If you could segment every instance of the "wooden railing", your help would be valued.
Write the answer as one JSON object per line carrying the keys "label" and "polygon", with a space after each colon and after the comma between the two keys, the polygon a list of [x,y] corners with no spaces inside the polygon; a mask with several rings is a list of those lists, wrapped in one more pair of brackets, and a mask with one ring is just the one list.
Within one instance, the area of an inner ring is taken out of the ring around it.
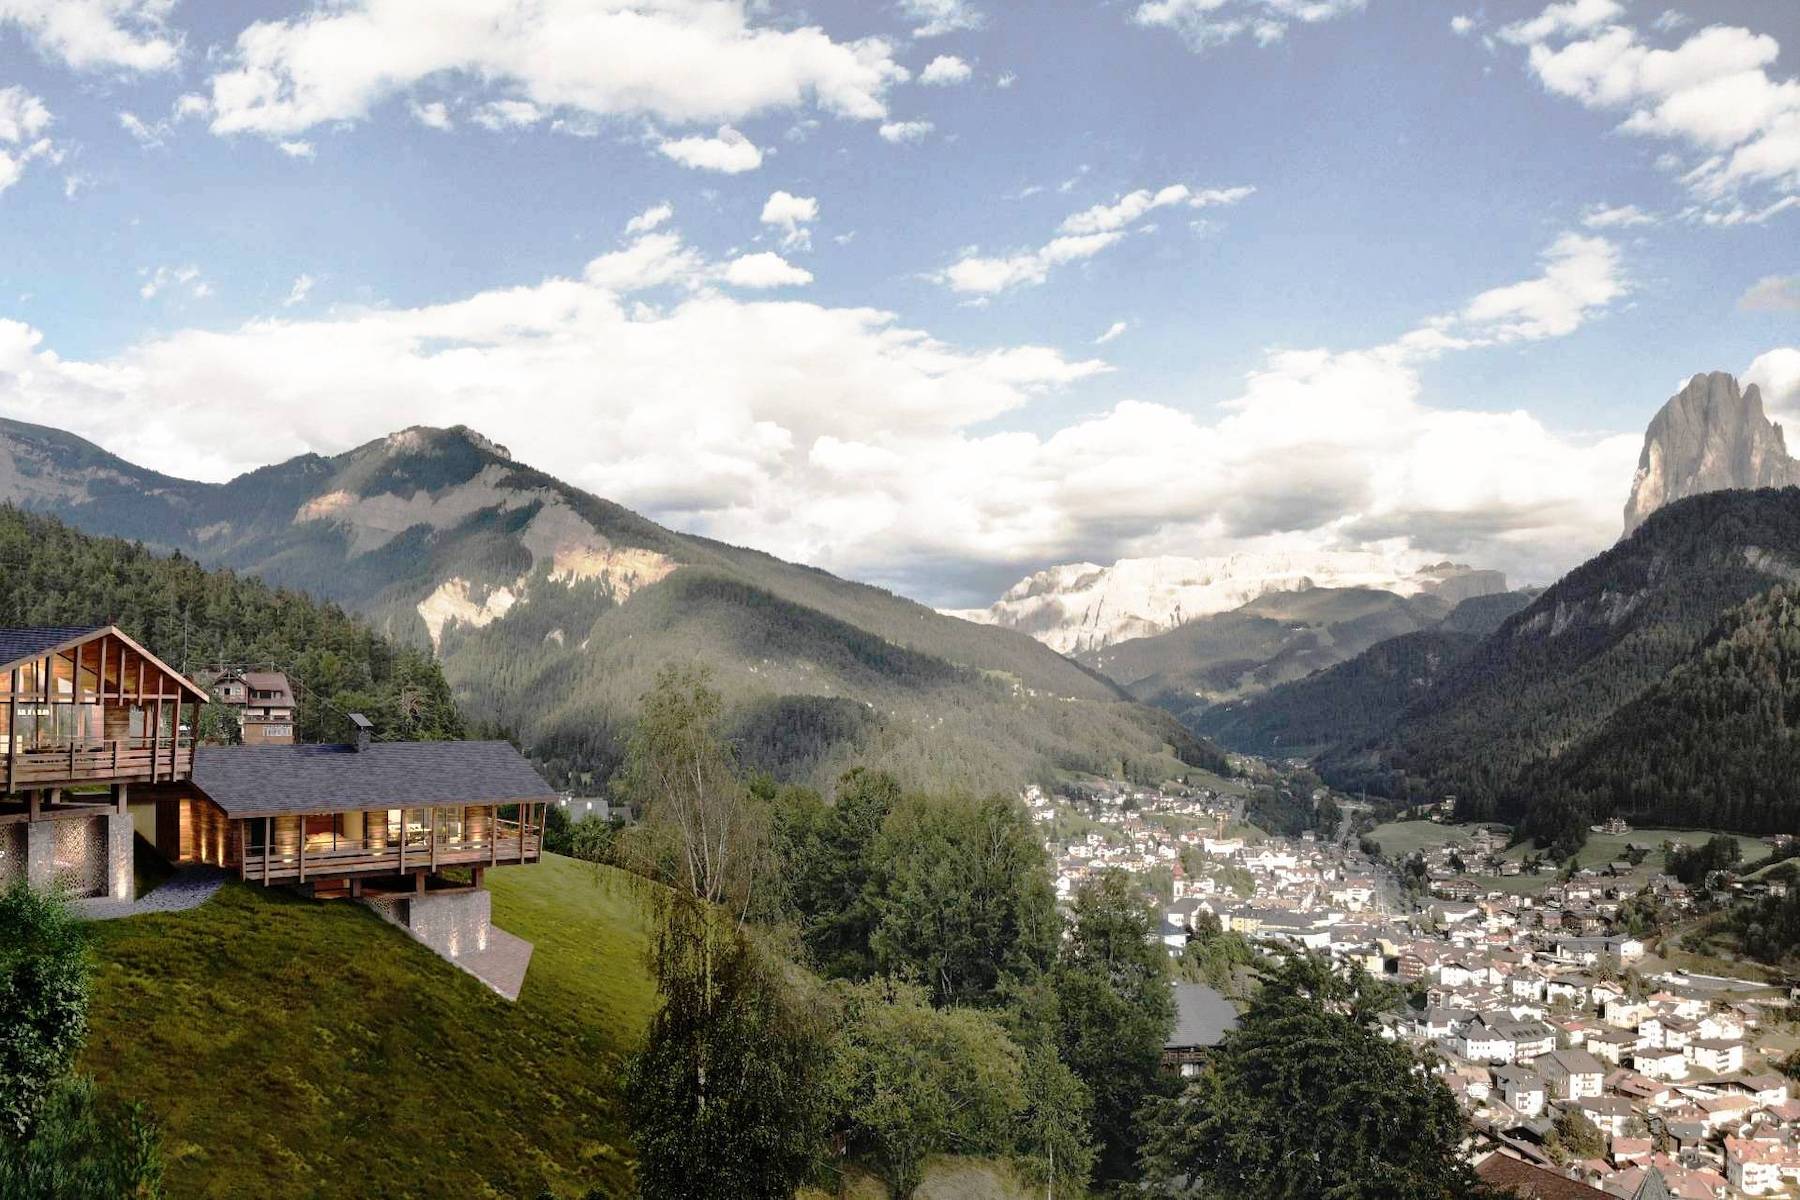
{"label": "wooden railing", "polygon": [[542,851],[540,830],[535,823],[500,820],[495,838],[439,838],[434,846],[428,837],[389,838],[369,844],[322,846],[280,839],[266,851],[258,840],[245,842],[242,877],[250,881],[267,883],[300,882],[318,877],[372,873],[435,870],[440,867],[504,865],[538,861]]}
{"label": "wooden railing", "polygon": [[159,781],[185,779],[191,775],[193,751],[191,738],[136,738],[108,741],[78,741],[55,747],[21,750],[9,758],[0,758],[0,771],[5,773],[14,788],[77,783],[119,781]]}

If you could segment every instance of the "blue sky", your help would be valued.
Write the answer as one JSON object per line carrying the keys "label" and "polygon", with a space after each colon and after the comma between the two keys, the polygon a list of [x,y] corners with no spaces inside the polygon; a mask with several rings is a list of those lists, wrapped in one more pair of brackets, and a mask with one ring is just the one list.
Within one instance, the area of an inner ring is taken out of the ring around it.
{"label": "blue sky", "polygon": [[307,449],[334,452],[411,423],[471,423],[544,468],[675,525],[749,543],[943,603],[971,603],[1048,562],[1264,547],[1387,545],[1549,578],[1615,537],[1643,424],[1684,377],[1699,370],[1751,371],[1779,416],[1800,415],[1800,9],[1789,0],[1444,2],[1437,0],[1074,0],[1053,5],[954,0],[799,5],[711,0],[347,0],[327,7],[126,0],[0,0],[0,274],[0,414],[62,425],[164,471],[217,478]]}

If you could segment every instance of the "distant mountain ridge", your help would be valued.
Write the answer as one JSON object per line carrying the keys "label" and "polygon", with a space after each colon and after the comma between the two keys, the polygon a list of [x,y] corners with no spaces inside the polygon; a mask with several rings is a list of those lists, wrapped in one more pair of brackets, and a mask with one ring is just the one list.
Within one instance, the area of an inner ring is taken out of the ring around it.
{"label": "distant mountain ridge", "polygon": [[0,501],[56,516],[86,531],[127,537],[343,603],[398,639],[435,646],[447,676],[476,719],[519,730],[553,771],[577,786],[592,786],[614,766],[636,702],[663,663],[696,658],[713,664],[752,765],[791,778],[823,780],[851,761],[890,766],[916,786],[1010,787],[1056,770],[1169,771],[1185,760],[1222,765],[1222,759],[1165,715],[1132,703],[1112,683],[1019,633],[972,625],[883,591],[749,550],[673,531],[513,460],[505,448],[465,428],[405,430],[335,456],[304,455],[215,485],[145,471],[64,431],[0,420]]}
{"label": "distant mountain ridge", "polygon": [[1683,389],[1668,400],[1650,422],[1624,515],[1624,535],[1629,536],[1653,511],[1677,499],[1717,490],[1800,485],[1800,462],[1789,456],[1781,426],[1767,418],[1757,384],[1741,389],[1735,377],[1723,372],[1694,375]]}
{"label": "distant mountain ridge", "polygon": [[[1730,610],[1777,585],[1800,580],[1800,488],[1702,493],[1659,509],[1630,537],[1571,572],[1424,686],[1381,730],[1331,745],[1317,760],[1320,772],[1337,785],[1410,800],[1456,796],[1462,816],[1520,821],[1533,832],[1545,832],[1548,813],[1538,810],[1538,780],[1681,663]],[[1784,817],[1800,825],[1800,805],[1789,805]]]}
{"label": "distant mountain ridge", "polygon": [[[1310,588],[1299,591],[1271,591],[1229,612],[1195,618],[1163,634],[1126,640],[1076,655],[1077,660],[1106,674],[1140,699],[1169,710],[1195,729],[1216,706],[1236,701],[1332,667],[1388,639],[1434,628],[1451,615],[1454,606],[1439,592],[1422,592],[1409,597],[1370,588]],[[1491,597],[1477,597],[1463,603],[1473,604]]]}
{"label": "distant mountain ridge", "polygon": [[1191,727],[1232,749],[1273,757],[1307,757],[1344,745],[1355,745],[1384,731],[1512,615],[1526,607],[1539,593],[1531,589],[1466,599],[1435,625],[1380,641],[1347,660],[1262,694],[1208,708],[1190,718]]}
{"label": "distant mountain ridge", "polygon": [[1433,594],[1452,604],[1468,597],[1506,590],[1504,575],[1447,562],[1431,562],[1423,556],[1360,551],[1321,551],[1310,553],[1243,553],[1207,558],[1168,556],[1120,560],[1109,567],[1087,562],[1052,566],[1024,578],[987,609],[957,610],[955,615],[1028,633],[1062,653],[1074,655],[1098,651],[1120,642],[1164,634],[1196,619],[1235,610],[1267,594],[1313,589],[1372,589],[1404,597]]}

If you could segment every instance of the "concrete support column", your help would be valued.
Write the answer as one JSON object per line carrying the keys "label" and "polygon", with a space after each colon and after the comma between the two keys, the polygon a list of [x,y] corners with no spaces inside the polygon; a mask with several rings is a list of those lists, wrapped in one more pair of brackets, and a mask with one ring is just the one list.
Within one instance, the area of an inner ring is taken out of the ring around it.
{"label": "concrete support column", "polygon": [[134,825],[123,800],[124,788],[121,784],[118,790],[120,799],[117,811],[105,815],[106,875],[108,894],[114,900],[129,900],[133,898],[135,887],[134,856]]}

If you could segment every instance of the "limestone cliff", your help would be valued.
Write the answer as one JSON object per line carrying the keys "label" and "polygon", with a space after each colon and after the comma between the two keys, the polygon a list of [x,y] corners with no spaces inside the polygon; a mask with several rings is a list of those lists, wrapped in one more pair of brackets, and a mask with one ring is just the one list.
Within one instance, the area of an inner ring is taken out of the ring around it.
{"label": "limestone cliff", "polygon": [[1672,501],[1700,493],[1735,488],[1760,488],[1800,484],[1800,463],[1789,456],[1781,427],[1765,416],[1760,391],[1754,384],[1744,390],[1730,373],[1715,372],[1696,376],[1659,411],[1649,425],[1629,499],[1624,512],[1624,535],[1629,536],[1653,511]]}

